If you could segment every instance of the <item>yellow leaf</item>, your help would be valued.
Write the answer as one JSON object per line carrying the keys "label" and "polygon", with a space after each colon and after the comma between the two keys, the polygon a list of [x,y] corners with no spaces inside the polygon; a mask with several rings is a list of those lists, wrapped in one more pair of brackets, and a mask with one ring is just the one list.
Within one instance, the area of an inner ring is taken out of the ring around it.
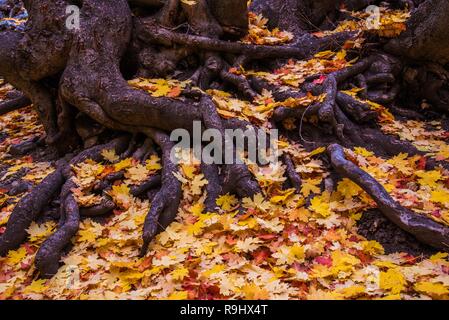
{"label": "yellow leaf", "polygon": [[449,294],[449,289],[444,285],[440,283],[424,282],[418,282],[420,283],[416,283],[414,287],[416,291],[426,294],[433,297],[433,296],[440,297]]}
{"label": "yellow leaf", "polygon": [[337,190],[340,193],[347,199],[360,195],[360,194],[363,190],[356,184],[350,180],[346,178],[343,179],[343,180],[338,183]]}
{"label": "yellow leaf", "polygon": [[269,291],[255,284],[250,284],[252,285],[245,285],[242,290],[245,299],[248,300],[265,300],[269,299]]}
{"label": "yellow leaf", "polygon": [[28,286],[24,289],[24,293],[41,293],[48,289],[48,288],[45,284],[47,280],[43,279],[39,279],[41,280],[35,280]]}
{"label": "yellow leaf", "polygon": [[446,257],[447,259],[449,255],[447,252],[445,253],[440,252],[436,254],[431,256],[430,259],[431,261],[436,262],[441,261],[445,261]]}
{"label": "yellow leaf", "polygon": [[152,172],[156,172],[163,168],[162,167],[160,163],[160,159],[161,160],[157,155],[153,155],[149,158],[151,159],[146,160],[146,169]]}
{"label": "yellow leaf", "polygon": [[324,195],[314,197],[311,201],[311,206],[310,204],[309,210],[310,210],[318,214],[323,218],[329,217],[331,215],[329,201],[327,192],[326,192],[322,194]]}
{"label": "yellow leaf", "polygon": [[200,174],[195,176],[192,182],[192,190],[191,190],[193,195],[201,195],[202,193],[202,188],[209,183],[208,182],[206,179],[205,179],[203,174]]}
{"label": "yellow leaf", "polygon": [[313,151],[309,154],[309,157],[311,157],[325,152],[326,150],[326,148],[325,147],[322,147],[318,148]]}
{"label": "yellow leaf", "polygon": [[317,179],[305,179],[302,184],[301,191],[301,192],[304,197],[308,197],[311,193],[317,194],[320,193],[321,189],[320,189],[319,185],[321,182],[321,178]]}
{"label": "yellow leaf", "polygon": [[115,150],[113,149],[109,150],[103,150],[101,154],[105,160],[109,161],[109,162],[113,163],[119,160],[119,158],[116,154]]}
{"label": "yellow leaf", "polygon": [[434,202],[440,203],[444,205],[447,205],[448,203],[449,195],[449,191],[445,189],[440,189],[431,192],[431,196],[430,200]]}
{"label": "yellow leaf", "polygon": [[23,247],[20,248],[14,251],[9,251],[8,256],[7,254],[8,262],[12,264],[17,264],[21,262],[27,255],[26,249]]}
{"label": "yellow leaf", "polygon": [[181,2],[190,6],[194,5],[198,2],[195,0],[181,0]]}
{"label": "yellow leaf", "polygon": [[362,243],[363,251],[371,255],[384,254],[384,249],[382,245],[376,241],[372,240],[374,241],[363,241]]}
{"label": "yellow leaf", "polygon": [[177,281],[181,281],[186,277],[188,276],[189,272],[188,268],[182,267],[171,272],[171,277],[172,275],[173,280]]}
{"label": "yellow leaf", "polygon": [[390,291],[391,294],[399,294],[404,289],[407,282],[404,276],[401,272],[396,269],[390,269],[386,272],[381,272],[380,275],[380,288],[386,290]]}
{"label": "yellow leaf", "polygon": [[259,247],[261,242],[259,239],[255,238],[247,238],[243,240],[238,240],[235,246],[234,251],[237,252],[244,252],[246,253],[254,251]]}
{"label": "yellow leaf", "polygon": [[109,195],[113,198],[116,203],[126,209],[130,206],[132,199],[130,194],[130,190],[128,186],[124,184],[118,185],[120,186],[115,185],[113,186],[111,191],[109,191]]}
{"label": "yellow leaf", "polygon": [[373,156],[375,154],[372,152],[367,150],[367,149],[360,147],[355,147],[354,150],[355,153],[362,156],[366,158],[369,157]]}
{"label": "yellow leaf", "polygon": [[238,200],[234,195],[230,195],[228,192],[228,194],[221,196],[216,200],[216,204],[223,210],[228,212],[229,211],[230,211],[237,205],[238,201]]}
{"label": "yellow leaf", "polygon": [[168,297],[168,300],[187,300],[188,298],[188,292],[186,291],[177,291],[173,293]]}
{"label": "yellow leaf", "polygon": [[92,231],[87,229],[88,230],[81,230],[78,232],[79,238],[78,236],[78,241],[83,242],[94,243],[97,237],[96,236]]}
{"label": "yellow leaf", "polygon": [[148,169],[144,166],[140,164],[138,164],[129,168],[128,168],[125,174],[125,177],[131,181],[127,182],[133,184],[138,184],[144,182],[148,177],[150,173]]}
{"label": "yellow leaf", "polygon": [[114,166],[115,171],[120,171],[124,169],[128,168],[132,166],[132,159],[130,158],[126,158],[128,159],[123,160],[118,163],[117,162]]}
{"label": "yellow leaf", "polygon": [[211,275],[219,273],[225,270],[226,268],[226,266],[224,265],[215,265],[215,266],[208,270],[202,273],[203,276],[207,278],[209,278]]}
{"label": "yellow leaf", "polygon": [[34,222],[33,222],[27,230],[28,234],[29,234],[29,238],[31,242],[35,242],[47,238],[53,231],[56,225],[54,222],[50,221],[40,225]]}
{"label": "yellow leaf", "polygon": [[419,183],[423,186],[428,186],[432,188],[436,187],[438,186],[437,181],[441,180],[442,179],[441,172],[440,172],[436,170],[431,170],[433,171],[418,171],[414,174],[419,177]]}
{"label": "yellow leaf", "polygon": [[270,204],[269,203],[265,201],[265,199],[263,195],[259,193],[254,196],[253,199],[249,198],[244,198],[242,201],[243,207],[247,208],[258,209],[262,211],[262,212],[266,212],[270,208]]}

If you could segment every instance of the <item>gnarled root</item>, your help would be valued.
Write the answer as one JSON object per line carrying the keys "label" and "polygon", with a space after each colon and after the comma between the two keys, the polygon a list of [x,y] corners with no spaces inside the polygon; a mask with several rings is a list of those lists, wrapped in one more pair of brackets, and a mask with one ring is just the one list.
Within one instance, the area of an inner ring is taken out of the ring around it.
{"label": "gnarled root", "polygon": [[402,229],[413,235],[419,240],[438,249],[449,251],[449,228],[427,217],[423,216],[403,207],[389,195],[387,191],[371,176],[357,166],[352,162],[346,159],[343,147],[336,144],[329,146],[327,151],[332,165],[340,175],[349,179],[358,185],[371,196],[385,216]]}
{"label": "gnarled root", "polygon": [[0,116],[5,114],[22,108],[31,105],[31,101],[24,95],[22,94],[20,95],[12,98],[12,99],[1,102],[0,103]]}
{"label": "gnarled root", "polygon": [[60,161],[57,165],[57,169],[47,177],[36,187],[17,204],[12,213],[8,221],[5,232],[0,238],[0,256],[3,256],[7,254],[9,250],[15,250],[27,237],[27,232],[26,230],[37,217],[44,207],[48,204],[59,191],[64,182],[63,170],[66,165],[66,161]]}
{"label": "gnarled root", "polygon": [[141,256],[146,255],[150,242],[159,231],[163,230],[171,224],[175,220],[178,210],[182,195],[181,183],[174,175],[178,169],[176,165],[171,158],[174,145],[170,140],[168,135],[158,130],[149,129],[144,132],[155,141],[154,142],[162,149],[162,162],[163,166],[162,177],[162,187],[152,201],[150,211],[145,220],[143,232],[143,245],[141,251]]}
{"label": "gnarled root", "polygon": [[[56,170],[46,178],[17,204],[9,219],[5,232],[0,238],[0,255],[6,255],[8,251],[16,249],[27,237],[27,229],[43,210],[57,194],[62,186],[61,197],[61,217],[58,229],[49,239],[47,239],[39,250],[36,257],[36,264],[42,276],[46,277],[53,276],[59,267],[59,260],[64,249],[76,233],[78,229],[80,210],[71,190],[77,187],[71,179],[72,175],[71,166],[89,159],[101,161],[101,152],[105,149],[114,149],[118,151],[123,151],[127,144],[129,139],[126,137],[116,139],[105,145],[100,145],[84,151],[72,159],[69,163],[65,159],[58,161]],[[81,209],[81,213],[94,214],[98,214],[106,209],[90,208],[85,210]],[[111,206],[111,203],[104,203],[104,206]]]}

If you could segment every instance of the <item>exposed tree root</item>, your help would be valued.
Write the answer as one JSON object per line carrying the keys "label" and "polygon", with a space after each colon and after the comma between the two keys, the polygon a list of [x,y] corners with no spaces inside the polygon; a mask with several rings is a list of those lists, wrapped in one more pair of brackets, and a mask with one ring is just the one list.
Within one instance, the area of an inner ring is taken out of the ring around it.
{"label": "exposed tree root", "polygon": [[30,105],[31,101],[25,96],[24,95],[20,95],[20,96],[14,98],[6,101],[0,102],[0,116],[13,111]]}
{"label": "exposed tree root", "polygon": [[9,219],[5,233],[0,238],[0,255],[3,256],[7,254],[9,250],[13,250],[20,246],[21,243],[25,241],[27,234],[26,230],[42,211],[42,210],[52,199],[59,191],[63,183],[64,183],[63,170],[66,164],[64,161],[58,163],[56,171],[43,180],[38,187],[35,188],[16,205]]}
{"label": "exposed tree root", "polygon": [[350,161],[346,159],[344,149],[336,143],[328,147],[328,152],[332,165],[340,175],[349,179],[358,185],[373,198],[384,215],[402,229],[412,234],[421,241],[434,247],[445,251],[449,250],[449,228],[427,217],[423,216],[403,207],[389,195],[387,191],[374,178]]}
{"label": "exposed tree root", "polygon": [[143,244],[141,252],[141,257],[146,254],[150,242],[158,232],[169,226],[176,218],[182,194],[181,182],[173,175],[178,171],[176,164],[172,162],[171,153],[174,146],[174,143],[170,141],[169,136],[162,132],[155,130],[147,130],[147,133],[162,150],[162,161],[163,165],[162,178],[162,187],[152,200],[150,212],[148,214],[145,220],[143,234]]}

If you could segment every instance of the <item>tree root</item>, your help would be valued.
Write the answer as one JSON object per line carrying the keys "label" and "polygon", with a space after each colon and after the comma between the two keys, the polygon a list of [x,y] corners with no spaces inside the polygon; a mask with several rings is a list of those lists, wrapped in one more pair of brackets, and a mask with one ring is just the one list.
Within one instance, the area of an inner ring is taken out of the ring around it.
{"label": "tree root", "polygon": [[61,160],[57,165],[56,171],[44,179],[39,186],[35,188],[16,205],[8,221],[5,233],[0,238],[0,256],[4,256],[11,250],[18,248],[22,242],[24,242],[27,237],[27,232],[26,230],[37,217],[44,207],[49,204],[52,199],[59,191],[64,182],[63,169],[66,165],[65,161]]}
{"label": "tree root", "polygon": [[150,212],[148,214],[145,220],[143,232],[143,245],[141,251],[141,256],[145,256],[148,250],[149,244],[156,234],[170,225],[176,218],[182,195],[182,186],[180,181],[174,175],[178,170],[176,164],[172,162],[171,157],[172,148],[174,147],[174,143],[170,141],[169,136],[162,132],[157,130],[145,130],[145,132],[162,150],[162,161],[163,165],[162,178],[162,187],[152,200]]}
{"label": "tree root", "polygon": [[15,98],[6,101],[0,102],[0,116],[8,113],[22,108],[30,105],[31,101],[23,94],[18,97],[13,97]]}
{"label": "tree root", "polygon": [[422,242],[441,250],[449,251],[449,228],[427,217],[423,216],[403,207],[389,195],[387,191],[371,176],[353,163],[345,158],[344,148],[339,145],[335,144],[328,147],[328,153],[332,165],[340,175],[349,179],[358,185],[373,198],[384,215],[390,220],[402,229],[413,235]]}

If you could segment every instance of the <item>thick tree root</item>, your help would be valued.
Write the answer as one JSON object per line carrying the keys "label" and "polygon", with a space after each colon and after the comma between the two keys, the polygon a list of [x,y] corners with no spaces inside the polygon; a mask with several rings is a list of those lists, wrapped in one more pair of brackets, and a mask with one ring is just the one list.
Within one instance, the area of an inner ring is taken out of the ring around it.
{"label": "thick tree root", "polygon": [[76,184],[69,179],[62,188],[61,197],[61,212],[62,214],[60,224],[56,232],[51,235],[41,246],[38,251],[35,258],[35,264],[40,273],[40,276],[44,278],[50,278],[57,272],[60,266],[60,260],[64,249],[69,244],[72,237],[75,236],[78,230],[80,221],[80,216],[79,207],[71,191],[71,189],[76,187]]}
{"label": "thick tree root", "polygon": [[58,163],[56,171],[44,179],[39,186],[35,188],[16,205],[8,221],[5,232],[0,238],[0,256],[6,255],[9,251],[17,248],[24,242],[28,235],[26,230],[42,211],[43,208],[50,203],[53,198],[59,191],[64,182],[63,170],[66,165],[64,161]]}
{"label": "thick tree root", "polygon": [[141,256],[146,255],[150,243],[156,234],[170,225],[176,218],[182,195],[182,186],[180,181],[174,175],[178,170],[176,164],[172,162],[171,155],[174,144],[166,134],[160,131],[147,129],[145,132],[162,150],[162,162],[163,166],[162,177],[162,187],[152,201],[150,211],[145,220],[143,232],[143,245],[141,251]]}
{"label": "thick tree root", "polygon": [[[42,276],[47,277],[54,275],[57,271],[59,267],[59,261],[63,251],[77,231],[80,217],[80,210],[71,190],[77,187],[71,179],[72,175],[71,166],[89,159],[101,161],[101,152],[106,149],[113,149],[123,153],[129,140],[126,136],[122,138],[118,138],[105,145],[100,145],[84,151],[72,159],[68,164],[66,160],[60,160],[57,164],[56,170],[46,178],[18,203],[9,218],[5,232],[0,238],[0,255],[3,256],[7,254],[9,250],[13,250],[26,240],[27,234],[27,230],[31,224],[62,188],[61,197],[61,215],[58,230],[51,236],[47,239],[39,250],[36,257],[36,265]],[[81,212],[89,215],[94,215],[107,212],[113,209],[111,203],[107,201],[98,207],[82,209]]]}
{"label": "thick tree root", "polygon": [[0,116],[8,113],[22,108],[30,105],[31,103],[30,99],[29,99],[24,95],[22,95],[18,97],[15,97],[12,99],[6,101],[0,102]]}
{"label": "thick tree root", "polygon": [[335,144],[328,147],[328,153],[332,165],[340,175],[349,179],[358,185],[373,198],[384,215],[403,230],[408,232],[413,235],[422,242],[441,250],[449,251],[449,228],[427,217],[423,216],[403,207],[389,195],[387,191],[374,178],[350,161],[346,159],[343,147],[339,145]]}

